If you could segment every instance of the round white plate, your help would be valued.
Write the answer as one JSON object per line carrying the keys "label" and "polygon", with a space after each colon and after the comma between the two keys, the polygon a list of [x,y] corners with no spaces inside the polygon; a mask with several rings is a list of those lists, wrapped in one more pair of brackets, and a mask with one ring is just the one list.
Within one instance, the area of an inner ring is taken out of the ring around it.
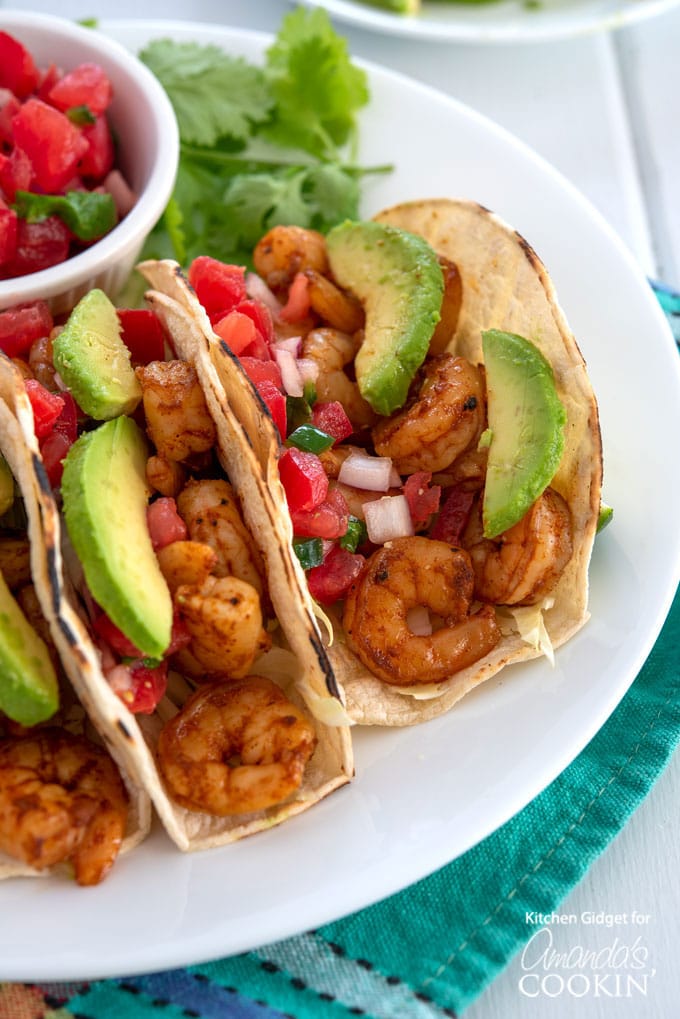
{"label": "round white plate", "polygon": [[[605,499],[615,507],[614,522],[598,537],[592,567],[592,621],[560,651],[554,670],[545,661],[516,666],[476,691],[444,718],[405,730],[357,730],[355,781],[296,819],[234,846],[183,856],[159,830],[117,865],[102,886],[84,890],[60,879],[18,880],[0,884],[0,977],[17,980],[88,978],[162,969],[239,952],[345,915],[408,885],[449,861],[494,830],[540,792],[581,750],[615,707],[638,672],[662,625],[680,574],[680,529],[671,527],[673,508],[680,504],[680,472],[668,468],[677,462],[676,442],[680,429],[680,369],[666,321],[639,270],[601,218],[557,173],[509,135],[459,103],[387,71],[369,67],[372,102],[362,121],[363,164],[395,163],[396,171],[366,184],[364,213],[402,200],[445,195],[471,197],[492,208],[523,233],[545,260],[586,358],[600,402],[606,466]],[[160,35],[221,45],[250,59],[258,59],[267,40],[259,35],[185,23],[108,22],[102,28],[133,49]]]}
{"label": "round white plate", "polygon": [[487,2],[466,2],[462,0],[423,0],[421,11],[417,15],[406,16],[379,9],[359,0],[302,0],[306,5],[323,7],[338,21],[374,31],[422,40],[483,43],[504,43],[542,41],[575,36],[601,30],[618,28],[657,14],[674,6],[679,0],[491,0]]}

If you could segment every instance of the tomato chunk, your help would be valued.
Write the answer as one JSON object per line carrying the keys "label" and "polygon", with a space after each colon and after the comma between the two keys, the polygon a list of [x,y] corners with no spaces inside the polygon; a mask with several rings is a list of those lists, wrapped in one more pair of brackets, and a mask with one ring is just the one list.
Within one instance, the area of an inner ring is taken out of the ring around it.
{"label": "tomato chunk", "polygon": [[13,260],[16,254],[18,231],[18,223],[16,214],[13,209],[9,209],[0,199],[0,266]]}
{"label": "tomato chunk", "polygon": [[10,203],[14,201],[17,190],[29,190],[32,182],[33,172],[31,161],[25,152],[16,145],[8,156],[0,155],[0,187]]}
{"label": "tomato chunk", "polygon": [[441,540],[454,545],[458,545],[468,521],[475,497],[473,493],[454,486],[447,494],[440,511],[430,530],[430,537],[437,540]]}
{"label": "tomato chunk", "polygon": [[0,312],[0,348],[10,357],[20,357],[26,354],[35,340],[49,335],[53,327],[53,319],[46,301],[37,301],[20,305]]}
{"label": "tomato chunk", "polygon": [[329,489],[325,500],[312,510],[291,510],[291,518],[295,535],[301,537],[317,537],[330,540],[342,537],[347,531],[349,516],[349,510],[347,502],[341,491],[337,489]]}
{"label": "tomato chunk", "polygon": [[147,512],[147,523],[153,546],[156,551],[175,541],[186,539],[188,531],[185,524],[178,512],[174,498],[168,497],[160,497],[148,505]]}
{"label": "tomato chunk", "polygon": [[440,508],[441,486],[431,486],[432,473],[420,471],[411,475],[404,484],[403,491],[408,503],[411,516],[414,524],[424,523]]}
{"label": "tomato chunk", "polygon": [[165,332],[158,316],[151,309],[117,309],[117,315],[122,327],[121,338],[130,352],[132,363],[138,365],[147,364],[153,361],[163,361],[165,354]]}
{"label": "tomato chunk", "polygon": [[328,478],[319,458],[316,454],[290,447],[279,460],[279,469],[281,481],[285,490],[289,508],[292,513],[313,510],[325,500],[328,492]]}
{"label": "tomato chunk", "polygon": [[25,151],[32,163],[37,187],[47,193],[58,193],[74,175],[78,162],[87,150],[87,142],[78,128],[60,111],[35,98],[29,98],[13,118],[12,123],[15,144]]}
{"label": "tomato chunk", "polygon": [[113,142],[106,117],[102,115],[97,117],[94,124],[86,124],[81,129],[82,136],[87,143],[87,148],[78,165],[79,173],[85,178],[90,178],[97,182],[102,181],[113,167],[115,154]]}
{"label": "tomato chunk", "polygon": [[314,426],[332,436],[335,440],[335,445],[353,434],[354,428],[339,400],[329,402],[318,402],[313,405],[311,421]]}
{"label": "tomato chunk", "polygon": [[365,561],[364,557],[357,553],[352,553],[335,544],[329,552],[322,564],[309,570],[307,574],[308,587],[313,598],[320,603],[326,605],[331,605],[345,595],[350,586],[362,571]]}
{"label": "tomato chunk", "polygon": [[245,283],[245,268],[238,266],[228,265],[208,256],[198,256],[191,264],[188,275],[189,281],[196,292],[198,299],[204,307],[212,321],[221,318],[247,297]]}
{"label": "tomato chunk", "polygon": [[269,411],[282,439],[284,439],[286,434],[287,421],[286,400],[285,396],[274,382],[265,378],[255,383],[256,388],[259,394]]}
{"label": "tomato chunk", "polygon": [[35,433],[38,439],[46,437],[52,429],[55,422],[60,415],[64,407],[64,399],[59,395],[50,392],[37,380],[33,378],[27,378],[24,383],[26,392],[29,398],[33,412]]}
{"label": "tomato chunk", "polygon": [[32,223],[18,218],[17,227],[17,245],[14,258],[0,268],[0,278],[19,276],[38,271],[62,262],[68,257],[71,237],[68,227],[57,216],[50,216],[43,220]]}
{"label": "tomato chunk", "polygon": [[309,285],[309,280],[304,273],[297,273],[294,278],[289,290],[287,301],[279,313],[280,318],[287,323],[301,322],[308,314],[310,310]]}
{"label": "tomato chunk", "polygon": [[[252,319],[258,332],[264,340],[267,347],[274,342],[275,338],[273,321],[271,313],[267,307],[262,302],[253,300],[245,300],[236,305],[234,310],[242,314],[246,315]],[[271,357],[268,348],[267,350],[267,357]]]}
{"label": "tomato chunk", "polygon": [[167,660],[163,660],[160,664],[150,667],[141,660],[128,666],[129,672],[129,685],[127,689],[116,691],[121,699],[132,713],[149,714],[153,713],[165,693],[167,686],[168,664]]}
{"label": "tomato chunk", "polygon": [[264,360],[254,357],[243,355],[239,359],[242,367],[253,383],[257,384],[267,379],[279,389],[282,389],[282,379],[280,370],[277,363],[273,360]]}
{"label": "tomato chunk", "polygon": [[232,310],[213,324],[214,331],[229,347],[233,354],[239,355],[256,339],[256,328],[251,318],[239,312]]}
{"label": "tomato chunk", "polygon": [[59,110],[64,111],[76,106],[86,106],[95,115],[102,114],[110,104],[112,97],[112,88],[106,73],[99,65],[92,63],[83,63],[67,73],[56,82],[49,92],[48,101]]}
{"label": "tomato chunk", "polygon": [[31,55],[19,41],[5,31],[0,31],[0,86],[11,90],[18,99],[22,99],[31,94],[37,88],[39,80],[39,73]]}
{"label": "tomato chunk", "polygon": [[142,653],[125,635],[113,622],[107,614],[103,612],[94,620],[92,625],[96,633],[105,640],[108,645],[120,656],[136,659],[142,658]]}

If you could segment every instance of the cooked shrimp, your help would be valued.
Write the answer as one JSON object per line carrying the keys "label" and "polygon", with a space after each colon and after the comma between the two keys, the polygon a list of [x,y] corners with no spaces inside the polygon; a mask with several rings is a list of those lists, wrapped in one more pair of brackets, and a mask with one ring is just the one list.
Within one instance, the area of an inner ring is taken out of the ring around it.
{"label": "cooked shrimp", "polygon": [[233,487],[224,479],[189,480],[177,498],[178,511],[185,523],[192,540],[209,545],[216,554],[216,563],[212,571],[216,577],[234,576],[246,582],[262,595],[265,587],[263,566],[260,554],[242,519]]}
{"label": "cooked shrimp", "polygon": [[380,455],[392,457],[395,467],[401,475],[418,471],[438,471],[452,463],[459,455],[476,444],[485,426],[486,418],[485,384],[482,371],[464,359],[447,353],[438,355],[427,361],[421,370],[417,397],[396,414],[376,425],[372,432],[376,452]]}
{"label": "cooked shrimp", "polygon": [[146,479],[151,488],[167,497],[176,498],[186,481],[186,472],[180,463],[158,455],[154,455],[148,458],[146,466]]}
{"label": "cooked shrimp", "polygon": [[485,602],[509,605],[528,605],[537,603],[554,587],[572,554],[571,520],[568,506],[562,497],[552,489],[548,487],[519,522],[493,540],[484,538],[483,533],[480,498],[463,535],[462,543],[469,552],[475,576],[475,596]]}
{"label": "cooked shrimp", "polygon": [[156,553],[159,565],[170,590],[173,594],[182,585],[201,586],[213,571],[217,561],[217,556],[213,549],[205,543],[189,540],[178,540],[158,549]]}
{"label": "cooked shrimp", "polygon": [[38,729],[33,734],[0,742],[0,850],[39,870],[67,860],[73,864],[77,882],[82,885],[93,885],[102,881],[115,861],[125,832],[127,820],[127,792],[113,761],[104,750],[83,738],[52,727]]}
{"label": "cooked shrimp", "polygon": [[13,590],[31,582],[30,549],[30,543],[27,536],[7,536],[0,537],[0,570],[8,587]]}
{"label": "cooked shrimp", "polygon": [[311,308],[321,319],[331,327],[346,333],[355,333],[364,326],[365,318],[364,312],[361,304],[356,298],[340,289],[326,277],[312,269],[307,269],[304,274],[308,281],[308,292]]}
{"label": "cooked shrimp", "polygon": [[440,313],[440,319],[436,326],[429,345],[429,354],[434,355],[447,351],[454,335],[457,327],[462,301],[462,282],[460,274],[455,263],[440,255],[439,262],[442,268],[444,283],[444,293]]}
{"label": "cooked shrimp", "polygon": [[361,395],[357,384],[346,373],[345,368],[352,363],[359,347],[360,338],[351,336],[336,329],[321,328],[310,331],[303,340],[301,353],[303,358],[309,358],[318,364],[320,371],[315,384],[317,397],[320,402],[339,401],[355,428],[370,427],[377,419],[377,415]]}
{"label": "cooked shrimp", "polygon": [[226,674],[236,677],[245,676],[257,655],[269,647],[270,641],[262,626],[262,615],[258,593],[251,585],[234,577],[210,577],[199,586],[181,585],[175,593],[175,602],[192,638],[188,650],[208,674]]}
{"label": "cooked shrimp", "polygon": [[433,474],[432,483],[440,485],[444,488],[455,486],[473,492],[478,491],[485,485],[488,457],[488,448],[472,448],[463,453],[450,465],[444,471]]}
{"label": "cooked shrimp", "polygon": [[300,787],[306,765],[314,752],[316,741],[314,728],[300,709],[290,702],[278,686],[267,678],[252,676],[204,686],[192,695],[179,712],[162,729],[158,745],[158,762],[171,796],[184,807],[219,816],[248,813],[265,809],[284,801]]}
{"label": "cooked shrimp", "polygon": [[144,409],[148,433],[159,455],[170,461],[183,461],[195,453],[203,453],[213,448],[216,436],[216,431],[194,368],[186,362],[175,360],[164,362],[152,362],[135,370],[136,375],[142,387]]}
{"label": "cooked shrimp", "polygon": [[272,228],[256,245],[253,255],[253,263],[256,271],[275,292],[288,288],[297,272],[311,269],[324,275],[328,273],[329,267],[325,237],[318,232],[294,226],[279,225]]}
{"label": "cooked shrimp", "polygon": [[[486,606],[474,614],[469,613],[474,577],[467,553],[444,542],[416,536],[396,539],[374,552],[350,590],[345,603],[343,623],[348,644],[370,671],[389,684],[404,686],[441,681],[485,656],[498,642],[500,635],[493,608]],[[408,625],[408,612],[418,606],[424,606],[443,620],[443,625],[429,634],[414,634]]]}

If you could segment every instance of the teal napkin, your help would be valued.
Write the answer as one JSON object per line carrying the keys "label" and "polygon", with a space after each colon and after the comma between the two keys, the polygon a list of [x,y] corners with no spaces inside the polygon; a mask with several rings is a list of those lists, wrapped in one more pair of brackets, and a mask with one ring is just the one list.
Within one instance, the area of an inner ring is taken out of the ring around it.
{"label": "teal napkin", "polygon": [[[581,754],[546,790],[496,832],[440,871],[384,901],[320,928],[239,956],[161,973],[80,984],[0,985],[1,1019],[23,1019],[34,1015],[52,1019],[122,1019],[193,1016],[199,1019],[268,1019],[366,1016],[370,1019],[434,1019],[461,1014],[505,966],[533,932],[524,915],[529,911],[549,913],[556,908],[622,827],[659,777],[680,739],[680,593],[676,597],[666,623],[642,671],[614,713]],[[680,313],[678,297],[668,315]]]}

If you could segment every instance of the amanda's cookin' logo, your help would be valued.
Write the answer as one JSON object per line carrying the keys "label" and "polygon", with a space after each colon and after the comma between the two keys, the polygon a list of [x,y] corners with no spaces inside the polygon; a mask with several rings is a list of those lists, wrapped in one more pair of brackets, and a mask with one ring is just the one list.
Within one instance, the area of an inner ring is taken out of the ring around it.
{"label": "amanda's cookin' logo", "polygon": [[[520,960],[522,973],[518,982],[519,991],[527,997],[544,997],[555,998],[566,995],[576,999],[591,996],[603,998],[634,998],[647,996],[651,979],[656,971],[650,965],[649,950],[641,933],[627,939],[617,934],[607,945],[591,948],[577,943],[564,950],[555,949],[553,931],[544,925],[534,933],[524,948]],[[570,922],[572,914],[554,914],[560,923]],[[531,914],[527,914],[527,922],[534,922]],[[541,917],[542,922],[550,921],[539,914],[533,914]]]}

